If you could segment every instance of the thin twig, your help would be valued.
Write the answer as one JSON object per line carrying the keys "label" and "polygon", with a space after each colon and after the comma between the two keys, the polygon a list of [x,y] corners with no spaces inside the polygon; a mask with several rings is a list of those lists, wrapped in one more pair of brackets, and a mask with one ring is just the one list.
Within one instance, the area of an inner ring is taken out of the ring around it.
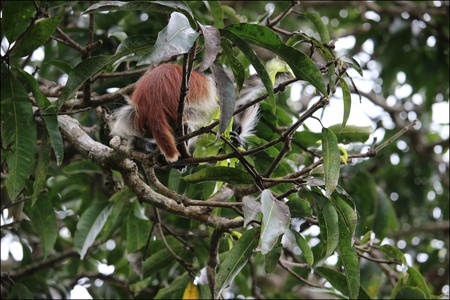
{"label": "thin twig", "polygon": [[417,122],[419,121],[415,120],[414,121],[403,128],[398,132],[387,140],[374,149],[376,153],[377,153],[389,144],[396,140],[398,138],[417,124]]}
{"label": "thin twig", "polygon": [[303,282],[310,286],[318,288],[321,288],[321,286],[311,282],[303,278],[298,274],[289,268],[290,267],[285,266],[283,262],[279,261],[278,263],[280,266],[291,274],[298,279]]}
{"label": "thin twig", "polygon": [[161,239],[163,242],[166,248],[169,252],[186,270],[192,278],[195,278],[195,275],[193,271],[193,266],[185,261],[175,253],[168,243],[163,232],[161,224],[161,221],[158,208],[154,207],[154,211],[156,219],[157,226]]}

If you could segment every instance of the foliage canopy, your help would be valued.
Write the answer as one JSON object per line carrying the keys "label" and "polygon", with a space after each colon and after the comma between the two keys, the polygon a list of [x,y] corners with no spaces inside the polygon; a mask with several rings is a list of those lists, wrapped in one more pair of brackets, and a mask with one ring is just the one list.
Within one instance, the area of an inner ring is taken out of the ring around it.
{"label": "foliage canopy", "polygon": [[[2,1],[1,107],[2,177],[2,298],[68,298],[75,286],[84,286],[93,298],[230,298],[239,296],[263,298],[309,298],[317,295],[350,298],[433,298],[448,293],[449,128],[448,113],[449,85],[449,2],[437,1],[370,2],[248,1],[87,1]],[[123,94],[131,94],[136,80],[150,67],[168,62],[193,67],[222,78],[217,84],[224,95],[238,94],[246,78],[255,71],[266,88],[249,105],[260,104],[260,121],[245,150],[230,143],[234,97],[223,97],[218,117],[193,134],[178,137],[179,142],[198,135],[194,158],[184,158],[171,167],[161,162],[158,149],[147,155],[109,142],[107,122],[112,110],[124,104]],[[280,83],[274,81],[278,72],[290,72],[294,78]],[[187,166],[187,172],[181,174],[174,166]],[[447,108],[445,120],[439,113]]]}

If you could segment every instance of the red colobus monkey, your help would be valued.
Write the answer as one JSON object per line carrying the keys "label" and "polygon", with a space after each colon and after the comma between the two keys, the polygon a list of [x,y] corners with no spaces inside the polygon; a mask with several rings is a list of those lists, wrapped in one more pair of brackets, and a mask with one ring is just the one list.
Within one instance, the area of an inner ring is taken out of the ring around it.
{"label": "red colobus monkey", "polygon": [[[111,136],[120,136],[128,141],[128,145],[148,151],[152,150],[145,138],[153,138],[168,162],[176,162],[181,155],[175,143],[174,130],[178,123],[178,109],[182,79],[182,67],[177,65],[165,64],[153,69],[142,76],[137,83],[128,105],[124,106],[113,113],[110,123]],[[188,132],[192,132],[211,121],[213,112],[218,108],[215,83],[209,76],[193,71],[190,76],[189,87],[186,99],[183,117],[183,123],[188,127]],[[250,135],[258,120],[258,106],[252,106],[235,117],[233,125],[234,139],[238,144],[242,145],[246,138]],[[236,103],[236,107],[243,105],[259,92],[263,86],[259,78],[253,78],[252,82],[247,82],[249,93],[243,93],[244,97],[240,97]]]}

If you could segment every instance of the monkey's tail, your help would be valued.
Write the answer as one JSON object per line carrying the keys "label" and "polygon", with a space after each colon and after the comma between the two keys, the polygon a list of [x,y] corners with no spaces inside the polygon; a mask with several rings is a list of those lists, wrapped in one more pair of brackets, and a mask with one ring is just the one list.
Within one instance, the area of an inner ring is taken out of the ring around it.
{"label": "monkey's tail", "polygon": [[148,119],[149,124],[152,132],[153,137],[162,153],[164,154],[166,161],[173,163],[177,161],[180,156],[180,154],[176,146],[174,134],[172,129],[166,118],[163,116],[155,114],[152,114]]}

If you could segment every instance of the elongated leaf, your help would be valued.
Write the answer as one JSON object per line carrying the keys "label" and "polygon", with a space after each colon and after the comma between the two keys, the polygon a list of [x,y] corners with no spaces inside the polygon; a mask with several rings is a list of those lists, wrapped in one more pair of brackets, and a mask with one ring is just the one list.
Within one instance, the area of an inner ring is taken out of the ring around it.
{"label": "elongated leaf", "polygon": [[82,215],[80,219],[77,224],[77,228],[75,232],[74,239],[74,245],[80,255],[81,259],[83,259],[87,252],[89,248],[94,242],[97,236],[103,228],[104,225],[112,209],[113,204],[104,202],[106,203],[101,203],[95,204],[88,208]]}
{"label": "elongated leaf", "polygon": [[221,31],[221,34],[225,36],[224,31],[232,32],[241,38],[251,43],[269,50],[280,56],[291,68],[297,78],[302,80],[306,80],[320,91],[323,95],[328,95],[322,74],[315,64],[307,55],[300,51],[283,43],[278,35],[270,29],[264,26],[253,24],[239,23],[241,24],[235,24],[225,27],[225,30]]}
{"label": "elongated leaf", "polygon": [[359,63],[352,57],[348,55],[344,55],[338,58],[343,62],[347,63],[348,64],[354,69],[363,77],[363,72],[361,67]]}
{"label": "elongated leaf", "polygon": [[290,248],[294,246],[296,242],[296,239],[294,234],[292,230],[288,228],[286,228],[286,230],[281,239],[281,243],[284,248]]}
{"label": "elongated leaf", "polygon": [[332,203],[335,207],[340,216],[344,222],[343,226],[344,225],[347,229],[351,236],[354,234],[357,223],[357,213],[353,202],[351,198],[335,193],[334,192],[330,198],[329,198]]}
{"label": "elongated leaf", "polygon": [[216,167],[210,167],[204,168],[195,173],[181,177],[184,180],[190,183],[199,183],[213,181],[219,181],[226,182],[232,184],[251,184],[254,182],[252,177],[247,173],[241,170],[234,168],[220,166]]}
{"label": "elongated leaf", "polygon": [[275,198],[270,190],[264,190],[261,195],[261,211],[263,215],[263,219],[260,245],[259,249],[263,255],[269,253],[275,245],[278,239],[281,235],[285,233],[287,227],[289,226],[290,216],[289,208],[284,201],[280,201]]}
{"label": "elongated leaf", "polygon": [[222,7],[219,1],[208,1],[210,11],[212,15],[214,20],[214,24],[216,27],[217,28],[223,28],[224,26],[223,17],[224,19],[224,14],[222,8]]}
{"label": "elongated leaf", "polygon": [[317,267],[313,270],[316,272],[321,276],[325,278],[333,287],[342,293],[342,294],[347,295],[347,281],[346,283],[345,275],[338,271],[337,270],[326,267],[320,266],[322,267]]}
{"label": "elongated leaf", "polygon": [[31,199],[32,205],[34,205],[44,187],[47,176],[47,173],[50,162],[51,144],[47,133],[44,131],[41,139],[41,143],[39,155],[38,164],[35,171],[35,180],[33,184],[33,194]]}
{"label": "elongated leaf", "polygon": [[188,53],[191,49],[200,33],[193,29],[189,23],[189,21],[185,15],[174,11],[171,15],[168,25],[164,29],[158,33],[158,37],[154,46],[150,52],[142,57],[137,64],[138,66],[146,64],[157,65],[162,61],[168,61],[172,56]]}
{"label": "elongated leaf", "polygon": [[364,126],[362,127],[354,125],[347,125],[343,129],[341,124],[336,124],[329,127],[329,129],[333,131],[337,137],[339,143],[348,144],[354,142],[359,142],[363,143],[367,141],[373,132],[373,126]]}
{"label": "elongated leaf", "polygon": [[321,194],[315,192],[311,192],[314,198],[318,205],[318,217],[320,230],[321,240],[325,245],[325,258],[331,255],[337,247],[339,238],[338,214],[332,203],[325,197]]}
{"label": "elongated leaf", "polygon": [[48,65],[52,65],[56,67],[57,69],[66,74],[69,74],[72,69],[72,67],[68,62],[59,60],[51,60],[47,62]]}
{"label": "elongated leaf", "polygon": [[4,1],[2,4],[2,29],[10,44],[18,38],[26,29],[30,24],[36,12],[35,5],[30,1]]}
{"label": "elongated leaf", "polygon": [[69,75],[68,80],[58,100],[60,105],[61,105],[68,99],[74,95],[78,89],[82,86],[84,82],[107,66],[108,66],[115,62],[122,57],[135,53],[145,52],[149,50],[154,41],[153,38],[139,36],[137,37],[131,37],[127,39],[120,44],[116,53],[111,56],[96,56],[83,61],[73,68]]}
{"label": "elongated leaf", "polygon": [[398,290],[394,299],[431,299],[425,295],[425,293],[418,288],[414,287],[403,287]]}
{"label": "elongated leaf", "polygon": [[56,111],[54,107],[50,107],[51,103],[41,92],[37,80],[31,75],[21,69],[16,69],[22,76],[26,81],[30,89],[33,94],[40,109],[41,109],[48,114],[41,116],[44,120],[47,131],[49,135],[50,139],[57,161],[57,165],[61,164],[63,160],[64,150],[62,138],[59,128]]}
{"label": "elongated leaf", "polygon": [[9,173],[5,184],[11,201],[15,200],[25,186],[26,181],[29,177],[34,169],[35,165],[35,149],[37,136],[36,127],[32,110],[32,106],[28,99],[18,98],[9,101],[1,101],[1,114],[2,124],[1,128],[3,149],[7,149],[4,153],[8,167]]}
{"label": "elongated leaf", "polygon": [[175,11],[181,12],[193,22],[193,15],[191,9],[187,5],[180,1],[154,1],[150,2],[146,1],[101,1],[90,6],[83,14],[97,13],[104,11],[116,11],[123,10],[128,11],[132,10],[145,11],[150,11],[169,14],[168,13]]}
{"label": "elongated leaf", "polygon": [[[137,217],[134,209],[130,209],[127,218],[126,225],[126,229],[127,239],[126,237],[127,245],[127,253],[134,253],[138,251],[145,246],[149,237],[151,226],[150,222]],[[136,206],[140,204],[136,201],[134,205],[136,209]]]}
{"label": "elongated leaf", "polygon": [[255,53],[253,49],[249,45],[239,34],[228,30],[227,31],[228,27],[220,30],[221,35],[225,37],[230,40],[237,45],[237,46],[242,52],[250,62],[255,69],[264,85],[269,95],[268,101],[274,109],[275,107],[275,100],[273,92],[273,84],[268,73],[266,69]]}
{"label": "elongated leaf", "polygon": [[205,51],[205,55],[200,66],[199,67],[199,71],[204,71],[210,67],[214,62],[220,50],[221,41],[220,34],[219,30],[214,26],[206,25],[199,24],[200,28],[201,28],[204,39]]}
{"label": "elongated leaf", "polygon": [[[142,266],[143,274],[142,278],[146,279],[152,277],[156,274],[162,270],[166,268],[170,268],[177,263],[171,253],[167,249],[161,240],[157,239],[152,241],[151,245],[152,249],[149,254],[150,256],[144,261]],[[166,240],[168,244],[172,250],[183,258],[186,256],[192,256],[192,252],[189,251],[180,244],[180,242],[168,236]],[[131,273],[128,279],[128,282],[137,284],[136,287],[137,289],[141,288],[145,288],[146,286],[142,287],[138,286],[141,279],[136,273]]]}
{"label": "elongated leaf", "polygon": [[[175,279],[168,287],[160,289],[156,295],[154,299],[200,299],[194,297],[196,292],[198,297],[198,291],[197,287],[192,285],[191,279],[188,272],[186,272]],[[189,287],[189,292],[188,290]]]}
{"label": "elongated leaf", "polygon": [[264,267],[267,274],[271,274],[277,265],[281,255],[283,249],[283,245],[281,243],[276,246],[268,253],[264,256]]}
{"label": "elongated leaf", "polygon": [[304,15],[313,23],[320,35],[322,43],[327,44],[330,42],[330,37],[328,29],[320,17],[319,14],[312,12],[305,12]]}
{"label": "elongated leaf", "polygon": [[12,50],[11,56],[16,57],[22,57],[31,54],[37,48],[46,42],[56,29],[62,17],[50,17],[52,18],[42,19],[38,20],[25,34],[21,39],[17,41]]}
{"label": "elongated leaf", "polygon": [[358,296],[360,288],[360,272],[359,259],[355,249],[353,245],[353,233],[350,233],[348,228],[345,224],[344,218],[339,217],[339,234],[338,253],[344,267],[345,276],[347,284],[347,291],[346,295],[351,299],[358,299]]}
{"label": "elongated leaf", "polygon": [[101,174],[101,169],[95,164],[90,160],[84,159],[86,160],[83,160],[75,161],[66,166],[62,169],[63,172],[68,175],[79,174]]}
{"label": "elongated leaf", "polygon": [[325,181],[326,193],[328,197],[332,194],[335,189],[339,179],[340,167],[340,154],[337,142],[337,138],[331,130],[327,128],[322,128],[322,143],[323,161],[325,176]]}
{"label": "elongated leaf", "polygon": [[[345,295],[347,291],[347,284],[346,280],[345,275],[338,271],[334,269],[332,269],[328,267],[318,267],[314,269],[319,275],[324,277],[332,286],[343,294]],[[358,299],[371,299],[371,298],[365,289],[361,286],[360,287]]]}
{"label": "elongated leaf", "polygon": [[386,237],[389,232],[396,232],[399,227],[397,216],[391,200],[390,200],[384,191],[378,186],[376,187],[377,197],[377,201],[375,209],[375,218],[373,224],[373,230],[376,234],[378,238],[382,239],[382,238]]}
{"label": "elongated leaf", "polygon": [[54,247],[58,234],[58,230],[57,221],[53,207],[53,203],[47,194],[42,194],[39,199],[34,206],[26,210],[34,229],[38,233],[43,252],[44,252],[44,257],[46,257],[50,254]]}
{"label": "elongated leaf", "polygon": [[293,198],[288,201],[287,204],[289,208],[291,215],[292,218],[297,218],[312,217],[312,210],[310,206],[310,202],[309,201],[297,198]]}
{"label": "elongated leaf", "polygon": [[212,74],[214,79],[216,83],[217,95],[219,99],[220,108],[219,127],[216,138],[216,142],[220,136],[228,127],[232,119],[235,106],[236,98],[236,94],[234,86],[231,80],[222,68],[216,65],[211,65]]}
{"label": "elongated leaf", "polygon": [[117,192],[109,198],[109,202],[113,203],[113,207],[109,217],[101,233],[101,241],[105,242],[112,237],[115,231],[122,225],[125,220],[122,216],[127,216],[129,212],[133,205],[129,201],[134,195],[127,189]]}
{"label": "elongated leaf", "polygon": [[[19,282],[16,283],[10,287],[10,289],[8,293],[8,297],[12,299],[34,299],[34,295],[35,296],[27,287],[27,286]],[[14,3],[16,2],[12,1],[10,1]]]}
{"label": "elongated leaf", "polygon": [[347,84],[343,78],[340,78],[340,84],[342,89],[344,106],[344,111],[342,124],[342,128],[345,128],[347,122],[350,114],[351,106],[351,96],[349,88]]}
{"label": "elongated leaf", "polygon": [[244,203],[243,207],[244,217],[244,227],[246,227],[251,221],[256,220],[257,220],[257,216],[261,211],[261,203],[256,201],[254,198],[247,196],[243,198],[243,203]]}
{"label": "elongated leaf", "polygon": [[[294,35],[287,40],[286,44],[289,46],[294,46],[300,42],[308,41],[309,42],[313,44],[320,50],[327,61],[328,62],[334,60],[334,54],[329,48],[325,47],[323,43],[313,37],[310,36],[303,32],[294,32]],[[334,74],[334,68],[332,71],[333,71]]]}
{"label": "elongated leaf", "polygon": [[424,293],[426,297],[426,299],[430,299],[431,298],[431,294],[429,289],[423,277],[420,272],[413,267],[408,267],[407,271],[409,275],[408,281],[407,281],[406,285],[412,287],[417,287],[420,291]]}
{"label": "elongated leaf", "polygon": [[235,244],[222,263],[216,277],[216,281],[214,289],[214,298],[218,298],[221,294],[225,288],[229,286],[236,276],[247,263],[248,259],[250,258],[253,253],[253,250],[257,247],[260,236],[260,227],[256,227],[249,230],[244,233]]}
{"label": "elongated leaf", "polygon": [[242,87],[245,79],[245,72],[244,68],[240,62],[235,56],[232,48],[228,40],[224,39],[222,39],[222,48],[226,56],[233,73],[234,77],[234,81],[235,81],[238,89],[239,91]]}
{"label": "elongated leaf", "polygon": [[397,247],[389,245],[390,244],[385,244],[381,246],[380,245],[379,249],[381,252],[388,256],[388,258],[392,258],[396,260],[396,261],[405,265],[407,264],[406,260],[402,251],[397,248]]}
{"label": "elongated leaf", "polygon": [[311,267],[313,266],[314,262],[314,256],[310,246],[309,245],[305,238],[299,233],[295,231],[293,231],[294,235],[295,235],[297,244],[301,250],[307,264]]}

